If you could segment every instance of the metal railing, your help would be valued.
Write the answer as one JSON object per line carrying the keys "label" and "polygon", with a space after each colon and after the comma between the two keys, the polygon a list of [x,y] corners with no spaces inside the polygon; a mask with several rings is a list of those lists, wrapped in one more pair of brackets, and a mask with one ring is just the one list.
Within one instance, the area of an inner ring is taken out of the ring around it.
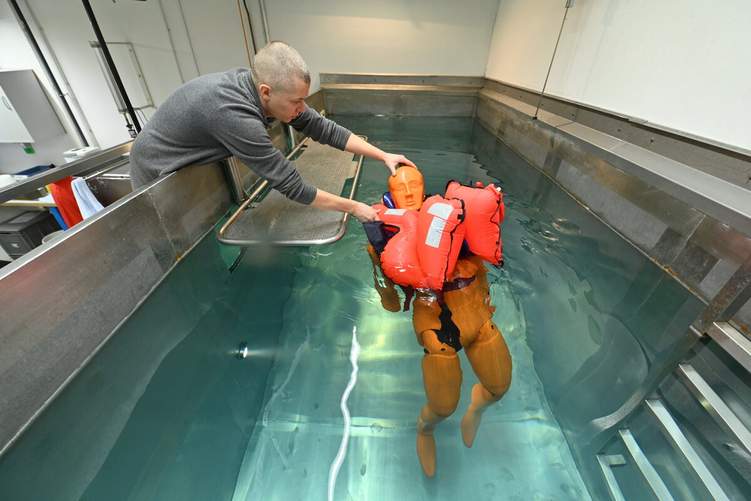
{"label": "metal railing", "polygon": [[[219,240],[223,238],[228,230],[237,220],[244,211],[248,209],[253,202],[269,187],[269,181],[265,179],[261,179],[255,186],[251,193],[246,193],[247,197],[240,206],[224,224],[223,224],[218,233]],[[285,157],[287,160],[291,160],[297,153],[307,142],[307,138],[294,147]],[[242,187],[238,187],[244,194],[246,190]]]}
{"label": "metal railing", "polygon": [[[677,459],[689,468],[713,500],[723,500],[731,499],[710,467],[704,461],[682,427],[673,417],[667,405],[657,396],[657,390],[671,373],[676,375],[696,401],[718,425],[729,442],[736,444],[746,455],[751,454],[751,431],[725,400],[690,363],[682,361],[673,366],[672,361],[678,358],[687,358],[697,343],[708,338],[733,358],[742,368],[751,373],[751,340],[732,325],[731,320],[746,303],[751,295],[751,256],[736,271],[688,330],[687,341],[661,372],[665,377],[652,379],[652,388],[645,388],[645,396],[635,407],[620,415],[620,419],[612,423],[608,430],[618,429],[617,434],[627,451],[629,458],[644,479],[651,492],[659,500],[669,500],[673,498],[666,485],[641,448],[631,431],[623,425],[637,409],[645,409],[674,450]],[[611,468],[628,464],[622,455],[611,455],[601,452],[595,455],[608,492],[612,500],[625,499]],[[602,440],[597,448],[604,452],[605,446]]]}

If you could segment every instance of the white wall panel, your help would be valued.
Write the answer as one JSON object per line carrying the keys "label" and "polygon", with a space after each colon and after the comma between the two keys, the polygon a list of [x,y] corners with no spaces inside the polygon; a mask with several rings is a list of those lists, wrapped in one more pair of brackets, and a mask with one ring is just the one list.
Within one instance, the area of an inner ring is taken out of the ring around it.
{"label": "white wall panel", "polygon": [[[751,2],[744,0],[726,0],[722,2],[706,2],[702,0],[574,0],[568,15],[546,91],[550,94],[646,121],[655,125],[742,149],[751,150],[751,128],[743,112],[751,107],[751,67],[748,54],[751,38],[748,22],[751,17]],[[501,0],[486,71],[488,77],[537,90],[541,89],[561,22],[565,0]]]}
{"label": "white wall panel", "polygon": [[489,43],[498,4],[498,0],[474,0],[470,2],[415,0],[386,0],[378,2],[357,2],[342,0],[320,0],[312,2],[299,2],[291,0],[266,1],[271,38],[284,40],[299,50],[315,75],[311,91],[318,89],[317,73],[324,72],[409,73],[441,75],[482,76],[486,65]]}

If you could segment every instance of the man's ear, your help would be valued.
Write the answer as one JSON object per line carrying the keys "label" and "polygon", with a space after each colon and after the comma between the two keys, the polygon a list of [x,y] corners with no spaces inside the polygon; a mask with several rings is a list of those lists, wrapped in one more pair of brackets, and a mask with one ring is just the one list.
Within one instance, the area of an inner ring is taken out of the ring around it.
{"label": "man's ear", "polygon": [[270,94],[271,89],[269,85],[263,83],[259,85],[259,94],[261,98],[265,98],[268,99]]}

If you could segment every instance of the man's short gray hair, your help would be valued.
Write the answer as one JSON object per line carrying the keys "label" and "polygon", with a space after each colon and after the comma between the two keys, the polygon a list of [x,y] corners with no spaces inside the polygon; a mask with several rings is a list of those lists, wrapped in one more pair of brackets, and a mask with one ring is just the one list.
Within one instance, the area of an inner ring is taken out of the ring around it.
{"label": "man's short gray hair", "polygon": [[258,84],[266,84],[273,88],[280,89],[289,89],[295,79],[299,79],[310,85],[311,80],[308,68],[300,54],[292,47],[282,41],[272,41],[255,54],[253,69],[258,80]]}

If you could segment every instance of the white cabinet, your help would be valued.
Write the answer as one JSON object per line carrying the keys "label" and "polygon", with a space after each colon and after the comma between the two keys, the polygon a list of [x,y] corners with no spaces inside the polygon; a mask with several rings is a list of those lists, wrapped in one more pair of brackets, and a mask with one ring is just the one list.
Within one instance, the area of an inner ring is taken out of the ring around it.
{"label": "white cabinet", "polygon": [[0,143],[30,143],[34,141],[33,139],[4,90],[0,86]]}

